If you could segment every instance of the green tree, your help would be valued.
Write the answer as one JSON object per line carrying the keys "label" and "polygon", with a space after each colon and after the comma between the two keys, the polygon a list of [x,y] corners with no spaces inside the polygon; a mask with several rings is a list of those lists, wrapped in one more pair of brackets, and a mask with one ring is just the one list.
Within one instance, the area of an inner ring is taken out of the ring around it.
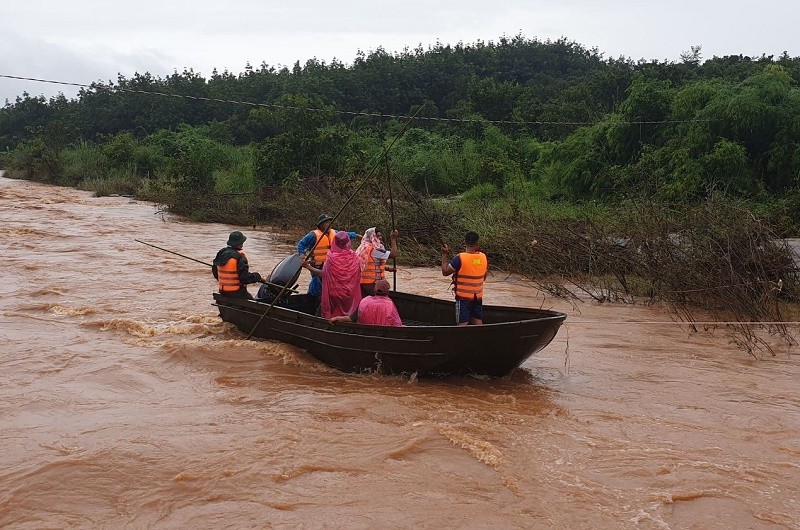
{"label": "green tree", "polygon": [[231,162],[227,151],[218,143],[202,135],[193,127],[183,124],[176,132],[163,130],[149,137],[147,143],[155,149],[159,156],[167,161],[166,174],[176,185],[183,189],[191,190],[196,193],[211,190],[214,186],[212,175],[215,170],[227,168]]}
{"label": "green tree", "polygon": [[319,99],[301,95],[287,95],[279,100],[279,106],[272,109],[258,109],[251,112],[252,123],[260,125],[269,136],[257,144],[256,157],[256,171],[259,177],[264,183],[271,184],[280,183],[288,176],[296,172],[302,175],[312,175],[317,177],[339,173],[343,163],[342,150],[347,144],[350,131],[340,123],[336,123],[334,108],[325,104]]}

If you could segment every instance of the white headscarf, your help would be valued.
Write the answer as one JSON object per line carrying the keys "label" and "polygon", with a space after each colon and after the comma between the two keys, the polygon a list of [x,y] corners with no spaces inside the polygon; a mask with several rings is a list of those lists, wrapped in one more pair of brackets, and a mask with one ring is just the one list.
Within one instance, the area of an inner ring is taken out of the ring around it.
{"label": "white headscarf", "polygon": [[357,254],[361,263],[361,268],[362,272],[366,269],[369,263],[369,259],[374,249],[385,251],[385,247],[376,234],[376,227],[371,227],[366,230],[356,251]]}

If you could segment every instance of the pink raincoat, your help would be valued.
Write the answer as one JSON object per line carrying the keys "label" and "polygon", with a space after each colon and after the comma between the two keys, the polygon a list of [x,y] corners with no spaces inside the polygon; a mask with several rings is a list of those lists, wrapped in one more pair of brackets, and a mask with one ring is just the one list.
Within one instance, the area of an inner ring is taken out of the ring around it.
{"label": "pink raincoat", "polygon": [[358,322],[363,324],[387,326],[403,326],[402,322],[394,302],[386,296],[374,295],[376,296],[368,296],[361,301],[358,310]]}
{"label": "pink raincoat", "polygon": [[402,322],[394,302],[388,297],[389,285],[387,281],[383,280],[377,280],[375,290],[376,294],[365,298],[361,301],[358,307],[358,322],[363,324],[387,326],[403,326]]}
{"label": "pink raincoat", "polygon": [[361,274],[360,262],[357,256],[350,247],[350,239],[347,232],[341,231],[336,233],[334,240],[322,269],[322,280],[321,313],[323,318],[328,319],[336,316],[349,315],[358,307],[361,300],[360,280]]}

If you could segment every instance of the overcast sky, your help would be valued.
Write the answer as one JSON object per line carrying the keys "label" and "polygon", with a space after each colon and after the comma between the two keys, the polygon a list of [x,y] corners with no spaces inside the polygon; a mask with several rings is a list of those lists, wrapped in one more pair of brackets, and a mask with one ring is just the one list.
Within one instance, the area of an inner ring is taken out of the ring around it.
{"label": "overcast sky", "polygon": [[[519,35],[540,40],[566,38],[602,52],[605,57],[623,57],[678,61],[681,52],[701,44],[703,58],[736,54],[755,56],[787,53],[800,57],[800,0],[763,0],[756,2],[709,0],[638,1],[628,0],[583,1],[573,0],[392,0],[352,0],[345,2],[314,0],[230,0],[226,2],[203,0],[80,0],[69,2],[61,0],[10,0],[0,10],[0,75],[41,78],[79,84],[115,80],[118,73],[130,78],[136,72],[163,76],[189,67],[208,78],[214,68],[239,74],[249,64],[290,65],[313,57],[328,62],[334,58],[350,65],[360,49],[366,53],[381,46],[390,53],[441,42],[445,44],[497,41],[499,37]],[[25,91],[50,97],[60,92],[74,98],[77,88],[0,78],[0,106]]]}

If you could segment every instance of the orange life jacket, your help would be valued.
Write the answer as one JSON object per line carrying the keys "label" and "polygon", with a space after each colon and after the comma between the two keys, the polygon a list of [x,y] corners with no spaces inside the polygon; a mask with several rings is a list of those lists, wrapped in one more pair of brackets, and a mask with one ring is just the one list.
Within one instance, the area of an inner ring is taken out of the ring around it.
{"label": "orange life jacket", "polygon": [[378,280],[385,279],[385,270],[386,260],[380,259],[376,261],[370,253],[368,257],[368,263],[361,275],[361,284],[373,284]]}
{"label": "orange life jacket", "polygon": [[[331,247],[331,244],[335,236],[335,230],[329,229],[328,234],[323,234],[322,230],[316,229],[314,231],[316,238],[316,246],[314,249],[311,264],[320,269],[326,260]],[[324,240],[321,239],[325,236]]]}
{"label": "orange life jacket", "polygon": [[[219,292],[223,293],[228,292],[234,292],[239,291],[242,287],[239,279],[238,268],[238,260],[232,256],[224,265],[217,267],[218,284]],[[239,254],[246,259],[246,255],[243,250],[238,250]]]}
{"label": "orange life jacket", "polygon": [[471,299],[475,297],[482,300],[483,294],[483,287],[484,281],[488,268],[488,262],[485,254],[481,252],[463,252],[458,254],[461,262],[461,268],[454,274],[455,292],[456,296],[463,299]]}

